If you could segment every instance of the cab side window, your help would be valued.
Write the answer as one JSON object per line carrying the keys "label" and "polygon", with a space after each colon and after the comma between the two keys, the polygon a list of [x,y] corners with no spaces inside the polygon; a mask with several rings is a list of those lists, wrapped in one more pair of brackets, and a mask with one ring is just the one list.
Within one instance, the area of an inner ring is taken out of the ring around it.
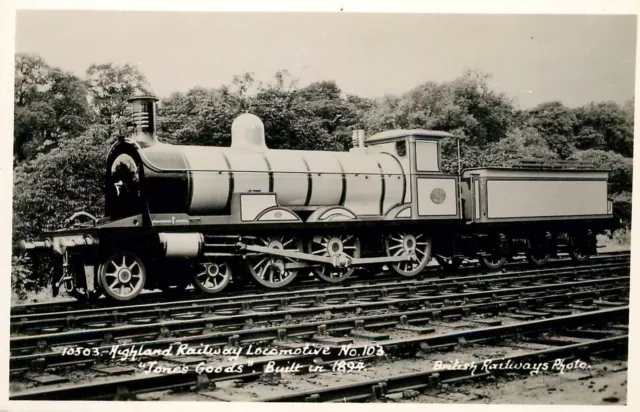
{"label": "cab side window", "polygon": [[405,157],[407,152],[406,145],[406,141],[402,140],[398,140],[395,144],[396,152],[397,156],[400,157]]}
{"label": "cab side window", "polygon": [[439,147],[438,142],[434,141],[416,141],[416,166],[418,171],[429,172],[439,172],[440,170]]}

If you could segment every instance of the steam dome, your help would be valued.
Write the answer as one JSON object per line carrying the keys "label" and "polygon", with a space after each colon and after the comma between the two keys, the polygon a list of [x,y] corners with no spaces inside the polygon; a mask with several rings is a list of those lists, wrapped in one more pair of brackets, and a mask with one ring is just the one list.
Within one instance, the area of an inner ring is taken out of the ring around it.
{"label": "steam dome", "polygon": [[258,151],[264,151],[268,150],[265,141],[264,125],[260,118],[252,114],[246,113],[239,116],[233,121],[231,129],[232,135],[232,143],[230,147]]}

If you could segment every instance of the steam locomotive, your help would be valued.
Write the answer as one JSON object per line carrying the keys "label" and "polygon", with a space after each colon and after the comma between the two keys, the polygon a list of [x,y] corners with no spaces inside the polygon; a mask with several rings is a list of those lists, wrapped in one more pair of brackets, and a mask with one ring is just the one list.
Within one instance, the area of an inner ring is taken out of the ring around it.
{"label": "steam locomotive", "polygon": [[456,137],[446,132],[422,130],[391,130],[365,138],[364,131],[354,131],[354,147],[349,152],[273,150],[266,146],[263,122],[248,112],[233,120],[231,147],[180,146],[161,143],[156,136],[156,97],[140,96],[129,99],[132,116],[132,134],[117,141],[108,154],[105,181],[105,218],[98,219],[81,211],[70,218],[76,227],[41,234],[34,240],[21,242],[24,249],[46,251],[55,259],[56,288],[63,286],[77,298],[88,299],[104,294],[109,298],[125,302],[134,298],[144,289],[182,290],[190,284],[207,295],[220,292],[231,282],[246,278],[269,289],[284,288],[297,278],[311,275],[335,284],[349,278],[357,267],[386,266],[406,278],[419,274],[433,257],[446,269],[454,269],[465,259],[478,259],[483,268],[498,269],[517,253],[525,253],[532,264],[540,266],[562,251],[581,262],[596,252],[596,234],[614,226],[607,187],[608,172],[570,163],[524,162],[511,168],[494,167],[467,169],[456,175],[441,172],[441,139]]}

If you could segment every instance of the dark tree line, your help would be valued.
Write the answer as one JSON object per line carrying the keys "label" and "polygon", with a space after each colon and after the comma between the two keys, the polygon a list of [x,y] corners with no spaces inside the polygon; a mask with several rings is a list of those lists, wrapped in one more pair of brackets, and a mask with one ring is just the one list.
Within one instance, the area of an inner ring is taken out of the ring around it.
{"label": "dark tree line", "polygon": [[[334,81],[321,81],[302,87],[284,70],[267,83],[258,82],[251,73],[236,76],[231,84],[211,89],[197,87],[162,98],[159,105],[159,137],[166,142],[184,145],[229,145],[231,123],[237,115],[248,111],[260,117],[264,123],[268,147],[277,149],[344,150],[349,148],[353,129],[364,129],[369,134],[394,128],[418,128],[444,130],[461,137],[462,166],[508,165],[515,160],[526,158],[570,159],[584,161],[612,170],[610,191],[615,199],[615,213],[630,225],[633,137],[633,100],[622,106],[614,102],[593,102],[577,108],[566,107],[560,102],[547,102],[527,110],[520,110],[514,101],[488,87],[488,74],[469,70],[453,81],[444,83],[426,82],[403,94],[371,99],[345,94]],[[17,55],[15,62],[14,166],[14,243],[43,230],[56,229],[75,211],[84,210],[97,215],[102,214],[104,162],[107,151],[118,135],[126,132],[126,99],[135,93],[150,93],[150,87],[144,75],[131,65],[95,64],[87,69],[84,78],[49,65],[37,55]],[[457,169],[455,141],[444,142],[444,168],[454,174]],[[14,270],[14,284],[31,288],[41,286],[44,278],[19,275]]]}

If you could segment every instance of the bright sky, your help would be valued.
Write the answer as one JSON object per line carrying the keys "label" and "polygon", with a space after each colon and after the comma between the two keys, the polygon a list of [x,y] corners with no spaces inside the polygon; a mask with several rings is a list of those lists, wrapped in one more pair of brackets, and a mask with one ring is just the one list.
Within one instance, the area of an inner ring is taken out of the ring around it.
{"label": "bright sky", "polygon": [[136,64],[147,77],[157,96],[164,97],[175,91],[186,91],[194,86],[215,87],[231,82],[234,74],[254,72],[259,80],[268,81],[279,69],[286,69],[304,85],[321,80],[335,80],[344,92],[369,97],[403,93],[422,82],[452,80],[468,69],[479,69],[493,75],[491,87],[515,99],[521,108],[527,108],[546,101],[559,100],[571,108],[592,101],[612,100],[622,103],[634,96],[636,16],[551,15],[360,14],[290,13],[136,12],[76,11],[18,11],[16,25],[16,52],[38,53],[51,65],[82,75],[91,63]]}

